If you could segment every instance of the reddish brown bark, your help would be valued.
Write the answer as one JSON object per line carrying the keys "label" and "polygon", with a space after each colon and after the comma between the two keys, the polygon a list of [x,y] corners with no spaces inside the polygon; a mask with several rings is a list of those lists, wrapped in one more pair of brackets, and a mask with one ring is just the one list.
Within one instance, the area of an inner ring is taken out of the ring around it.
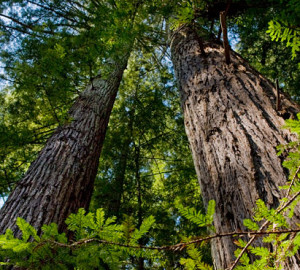
{"label": "reddish brown bark", "polygon": [[[231,50],[231,64],[227,65],[224,60],[223,48],[218,44],[211,42],[204,43],[205,55],[201,54],[197,34],[187,26],[183,26],[173,34],[171,44],[172,58],[180,91],[186,131],[190,144],[203,198],[206,204],[209,200],[216,200],[216,211],[214,223],[217,233],[244,230],[243,219],[251,217],[255,206],[255,201],[260,198],[270,207],[277,207],[280,199],[286,194],[278,188],[286,183],[287,175],[281,164],[281,159],[277,156],[276,145],[284,144],[294,138],[289,131],[280,129],[285,121],[276,110],[276,90],[270,82],[249,66],[245,60]],[[235,258],[233,253],[236,248],[231,237],[215,240],[212,244],[212,252],[216,269],[224,269],[230,266]],[[282,104],[290,114],[295,114],[300,108],[287,99],[283,99]],[[293,262],[284,269],[298,269],[298,262]],[[295,218],[300,216],[298,211]]]}
{"label": "reddish brown bark", "polygon": [[22,217],[39,230],[43,224],[48,224],[52,222],[57,223],[60,230],[65,228],[65,219],[70,213],[75,212],[81,207],[88,208],[93,189],[93,185],[97,170],[101,151],[109,118],[121,79],[122,75],[127,63],[127,57],[116,64],[112,65],[112,71],[106,79],[94,78],[91,83],[79,97],[69,112],[69,121],[63,126],[58,128],[46,144],[39,154],[37,158],[31,165],[23,179],[19,182],[14,190],[10,195],[0,212],[0,233],[4,233],[7,228],[10,228],[18,234],[15,222],[17,217]]}

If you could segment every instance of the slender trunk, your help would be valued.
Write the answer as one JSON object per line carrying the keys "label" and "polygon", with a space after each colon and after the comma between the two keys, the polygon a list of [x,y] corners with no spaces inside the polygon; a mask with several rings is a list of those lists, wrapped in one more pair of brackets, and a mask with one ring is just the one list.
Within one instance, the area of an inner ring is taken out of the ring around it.
{"label": "slender trunk", "polygon": [[140,165],[139,161],[140,157],[140,145],[136,146],[135,147],[135,162],[136,170],[135,174],[137,186],[137,192],[138,206],[138,210],[137,214],[138,218],[138,227],[140,227],[142,223],[143,220],[142,215],[143,217],[142,208],[142,193],[141,188],[140,169]]}
{"label": "slender trunk", "polygon": [[21,217],[25,219],[32,225],[40,231],[41,225],[53,222],[57,223],[60,230],[65,229],[65,220],[68,215],[82,207],[87,209],[89,205],[99,161],[101,151],[109,118],[121,79],[127,63],[128,55],[117,64],[111,66],[112,71],[106,79],[94,78],[91,83],[80,96],[72,107],[69,112],[69,122],[63,126],[58,128],[46,144],[39,154],[37,158],[31,165],[23,179],[19,182],[14,190],[10,195],[0,212],[0,233],[4,233],[7,228],[11,228],[18,236],[19,232],[16,227],[15,222],[17,217]]}
{"label": "slender trunk", "polygon": [[111,198],[109,199],[108,206],[108,213],[113,216],[116,216],[118,220],[122,217],[121,216],[120,210],[122,197],[124,190],[124,186],[126,170],[128,158],[129,144],[131,142],[125,141],[124,146],[121,151],[120,159],[118,164],[116,176],[113,182],[112,190],[113,194],[111,194]]}
{"label": "slender trunk", "polygon": [[127,126],[126,135],[124,136],[127,136],[123,144],[122,151],[121,149],[121,154],[117,169],[116,177],[115,177],[113,190],[114,194],[112,194],[112,198],[108,206],[108,212],[115,216],[119,219],[121,218],[121,214],[120,212],[122,197],[123,196],[125,179],[127,164],[130,147],[130,145],[132,142],[133,125],[134,123],[135,108],[129,112],[129,121]]}
{"label": "slender trunk", "polygon": [[[137,147],[136,145],[135,148],[135,166],[136,170],[135,175],[137,184],[137,188],[138,206],[138,210],[137,208],[138,214],[137,212],[138,220],[138,227],[139,229],[143,221],[142,199],[141,181],[140,172],[140,142]],[[141,257],[139,258],[138,259],[138,270],[143,270],[144,268],[144,259],[145,258]],[[139,242],[140,245],[144,245],[145,244],[143,240],[144,239],[140,239]]]}
{"label": "slender trunk", "polygon": [[[280,199],[286,194],[277,187],[284,185],[287,180],[287,175],[281,164],[281,160],[276,153],[276,145],[283,144],[294,138],[289,131],[280,129],[285,121],[275,109],[276,103],[276,90],[272,84],[249,66],[245,60],[231,50],[231,64],[227,65],[224,60],[224,52],[220,45],[212,42],[204,42],[206,56],[202,55],[198,41],[197,34],[187,26],[183,26],[173,34],[171,44],[172,60],[174,64],[180,91],[186,131],[190,144],[203,198],[206,204],[209,200],[216,200],[216,211],[214,223],[217,233],[244,230],[243,219],[251,217],[255,206],[255,201],[260,198],[270,207],[277,207]],[[212,244],[212,252],[216,269],[226,269],[235,259],[233,252],[236,248],[231,237],[216,240]],[[291,115],[295,113],[300,109],[286,98],[282,104]],[[299,269],[296,262],[284,269]],[[295,218],[300,216],[298,211]]]}

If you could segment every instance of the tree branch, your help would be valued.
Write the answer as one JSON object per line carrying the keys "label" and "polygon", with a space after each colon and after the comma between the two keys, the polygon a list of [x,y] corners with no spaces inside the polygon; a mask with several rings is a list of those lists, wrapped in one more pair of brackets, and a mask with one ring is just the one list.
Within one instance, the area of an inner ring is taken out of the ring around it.
{"label": "tree branch", "polygon": [[276,110],[279,111],[280,109],[280,92],[278,79],[276,79]]}
{"label": "tree branch", "polygon": [[298,169],[297,169],[295,174],[291,182],[287,193],[287,198],[290,194],[290,192],[293,185],[295,181],[298,177],[299,176],[297,176],[300,171],[300,167],[299,165]]}
{"label": "tree branch", "polygon": [[41,8],[52,12],[56,14],[61,17],[65,18],[67,20],[71,21],[75,23],[79,23],[74,18],[66,16],[67,15],[60,12],[49,6],[46,6],[39,3],[37,3],[33,1],[28,0],[28,2]]}
{"label": "tree branch", "polygon": [[101,244],[118,246],[136,249],[160,250],[180,251],[189,245],[199,243],[217,238],[245,235],[250,236],[260,236],[272,234],[296,233],[300,232],[300,229],[285,229],[287,230],[269,231],[245,232],[236,232],[222,233],[196,239],[186,242],[179,243],[174,245],[156,246],[134,245],[127,244],[110,241],[93,238],[83,239],[78,241],[71,244],[66,244],[58,242],[51,240],[45,240],[44,243],[50,243],[61,247],[72,248],[86,244],[94,242]]}
{"label": "tree branch", "polygon": [[[34,27],[30,25],[28,25],[14,18],[4,14],[0,14],[0,18],[1,17],[11,20],[10,21],[16,22],[15,23],[20,25],[26,29],[30,29],[31,31],[35,32]],[[55,32],[44,30],[40,30],[37,32],[40,32],[53,35],[54,33]]]}
{"label": "tree branch", "polygon": [[227,64],[230,64],[230,46],[228,40],[227,32],[226,19],[226,12],[224,11],[222,12],[220,12],[220,21],[223,34],[223,45],[225,53],[225,59]]}

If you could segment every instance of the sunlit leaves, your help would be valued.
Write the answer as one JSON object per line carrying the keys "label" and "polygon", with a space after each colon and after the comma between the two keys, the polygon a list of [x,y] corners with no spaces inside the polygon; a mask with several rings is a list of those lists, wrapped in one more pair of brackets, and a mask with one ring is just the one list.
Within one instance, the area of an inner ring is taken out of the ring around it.
{"label": "sunlit leaves", "polygon": [[271,20],[269,23],[269,26],[267,32],[271,37],[273,42],[274,40],[277,41],[285,42],[286,46],[291,48],[292,55],[292,59],[294,59],[299,51],[300,51],[300,28],[296,29],[290,28],[287,26],[283,26],[280,22]]}
{"label": "sunlit leaves", "polygon": [[[289,142],[288,144],[278,146],[279,154],[288,154],[288,157],[284,160],[283,165],[285,167],[289,170],[290,174],[290,180],[295,179],[294,184],[291,188],[295,190],[293,191],[299,190],[299,180],[300,174],[298,169],[300,165],[300,123],[299,118],[300,120],[300,114],[297,115],[298,119],[290,119],[286,120],[285,125],[282,127],[288,129],[297,134],[298,138],[298,140]],[[298,171],[297,175],[296,176],[296,171]]]}
{"label": "sunlit leaves", "polygon": [[41,240],[40,239],[40,238],[37,234],[37,233],[36,229],[29,224],[23,219],[18,217],[16,223],[20,230],[21,230],[22,234],[22,238],[24,242],[27,242],[31,236],[37,241]]}
{"label": "sunlit leaves", "polygon": [[[159,258],[155,251],[145,251],[134,248],[130,250],[126,245],[124,234],[126,230],[126,226],[115,223],[116,218],[112,217],[106,218],[103,209],[97,209],[96,213],[88,212],[80,208],[77,214],[71,214],[67,220],[68,229],[76,235],[77,243],[69,242],[64,234],[60,234],[57,229],[57,225],[53,223],[42,227],[42,231],[41,238],[37,236],[37,231],[24,220],[19,217],[17,223],[22,233],[22,239],[15,238],[11,230],[7,230],[6,234],[0,236],[0,259],[3,266],[9,258],[9,265],[16,265],[34,269],[69,269],[70,266],[80,269],[90,269],[90,267],[101,267],[106,264],[112,269],[119,269],[129,255],[138,257],[143,256],[149,258]],[[149,216],[129,237],[130,244],[137,247],[139,239],[149,232],[155,221],[153,217]]]}
{"label": "sunlit leaves", "polygon": [[176,13],[177,13],[176,17],[170,20],[171,26],[172,29],[176,29],[179,25],[186,23],[190,23],[194,17],[194,9],[192,4],[191,1],[181,1],[181,2],[177,7]]}
{"label": "sunlit leaves", "polygon": [[145,218],[143,222],[139,229],[135,229],[131,236],[130,244],[137,244],[138,239],[139,239],[149,231],[155,222],[155,220],[153,216],[149,216],[151,217]]}
{"label": "sunlit leaves", "polygon": [[207,213],[206,215],[200,212],[201,211],[197,212],[195,208],[190,208],[184,207],[181,205],[177,205],[177,207],[180,213],[186,218],[190,221],[196,224],[200,227],[208,226],[212,224],[213,220],[213,216],[215,211],[215,201],[211,200],[213,201],[209,201],[207,209]]}
{"label": "sunlit leaves", "polygon": [[199,249],[194,245],[190,245],[187,249],[188,258],[181,258],[180,260],[180,264],[184,266],[184,269],[188,270],[192,270],[196,269],[201,270],[213,270],[213,266],[210,265],[202,261],[203,255],[200,249]]}
{"label": "sunlit leaves", "polygon": [[255,231],[259,229],[259,228],[258,224],[254,222],[250,219],[244,219],[243,222],[244,226],[251,230]]}

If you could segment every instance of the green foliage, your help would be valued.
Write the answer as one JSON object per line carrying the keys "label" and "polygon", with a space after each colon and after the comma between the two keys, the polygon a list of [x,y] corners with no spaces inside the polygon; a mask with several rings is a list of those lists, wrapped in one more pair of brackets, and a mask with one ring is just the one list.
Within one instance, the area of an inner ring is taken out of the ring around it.
{"label": "green foliage", "polygon": [[137,244],[139,239],[148,232],[155,222],[155,220],[153,216],[151,216],[143,220],[143,222],[140,227],[139,229],[135,229],[131,236],[131,239],[129,243],[132,245]]}
{"label": "green foliage", "polygon": [[286,218],[283,214],[279,213],[274,209],[273,208],[269,209],[268,208],[263,201],[259,199],[259,200],[256,201],[257,208],[255,209],[254,220],[256,221],[260,221],[264,220],[264,219],[268,221],[272,224],[276,224],[276,227],[283,227],[287,228],[288,226],[288,224]]}
{"label": "green foliage", "polygon": [[300,50],[300,36],[299,19],[300,5],[299,1],[295,0],[279,0],[280,5],[281,9],[275,14],[273,12],[273,18],[274,19],[270,20],[267,32],[270,36],[273,41],[280,41],[286,44],[286,47],[291,47],[292,57],[294,59]]}
{"label": "green foliage", "polygon": [[188,220],[196,224],[200,227],[211,226],[213,221],[213,216],[215,212],[215,201],[212,200],[208,202],[207,211],[206,215],[201,213],[200,211],[197,212],[195,208],[191,207],[193,208],[184,207],[181,205],[177,204],[177,207],[181,215],[185,217]]}
{"label": "green foliage", "polygon": [[[109,213],[117,216],[117,220],[128,227],[126,237],[127,239],[148,215],[154,215],[156,222],[151,238],[147,234],[139,240],[139,244],[161,246],[174,244],[180,242],[182,235],[199,234],[199,227],[190,222],[180,222],[182,217],[175,206],[175,202],[179,202],[185,206],[195,206],[198,211],[203,208],[199,186],[184,129],[177,88],[169,66],[169,60],[160,48],[146,48],[132,54],[128,68],[125,73],[111,117],[101,158],[92,201],[91,209],[102,207]],[[160,266],[172,270],[179,262],[181,254],[163,251],[163,259],[156,261],[144,261],[144,266],[150,269]],[[132,259],[132,268],[138,267],[140,261]],[[207,246],[204,257],[211,256]],[[158,59],[162,59],[158,69],[157,65]]]}
{"label": "green foliage", "polygon": [[291,47],[292,55],[292,59],[294,59],[299,51],[300,51],[300,28],[298,29],[289,28],[288,26],[283,26],[280,22],[271,20],[269,23],[269,26],[267,32],[271,37],[272,41],[279,41],[284,42],[286,43],[286,47]]}
{"label": "green foliage", "polygon": [[[271,8],[258,8],[248,9],[245,14],[228,20],[228,26],[234,34],[233,36],[238,42],[235,46],[238,51],[248,60],[253,67],[273,81],[278,80],[283,91],[289,93],[292,98],[299,101],[300,78],[299,67],[300,56],[298,53],[292,61],[291,57],[291,50],[286,47],[286,40],[283,42],[273,42],[270,37],[269,33],[266,32],[271,29],[268,28],[270,21],[277,22],[283,27],[281,33],[284,32],[284,28],[296,30],[295,27],[299,21],[299,13],[296,8],[289,5],[292,1],[286,1],[276,0]],[[297,39],[292,38],[290,41],[292,47],[292,42]],[[299,1],[293,1],[293,2],[299,6]],[[299,33],[297,35],[299,38]]]}
{"label": "green foliage", "polygon": [[299,122],[300,118],[300,113],[298,113],[297,116],[298,120],[288,119],[287,118],[286,123],[283,128],[289,129],[293,132],[297,134],[299,137],[300,139],[300,126]]}
{"label": "green foliage", "polygon": [[[269,243],[272,245],[272,249],[265,247],[250,245],[247,249],[247,253],[244,252],[240,260],[241,265],[237,266],[237,269],[283,269],[283,265],[287,258],[295,255],[299,250],[299,233],[294,235],[290,233],[284,233],[280,234],[272,233],[263,236],[262,241],[265,243]],[[269,210],[262,201],[258,201],[257,204],[256,213],[254,219],[258,221],[265,220],[269,221],[269,226],[265,229],[268,231],[275,232],[284,228],[291,228],[288,224],[288,218],[281,213],[272,209]],[[259,229],[259,224],[248,219],[249,220],[244,220],[244,225],[252,231],[257,232]],[[234,253],[237,257],[248,242],[240,239],[234,243],[239,247]],[[252,262],[250,262],[249,253],[259,257]]]}
{"label": "green foliage", "polygon": [[[73,232],[76,238],[76,242],[67,239],[66,235],[58,233],[57,224],[43,225],[41,237],[37,236],[37,231],[24,220],[18,217],[17,224],[22,234],[22,239],[15,238],[11,230],[7,230],[5,234],[0,236],[0,256],[2,265],[13,265],[33,269],[70,269],[71,266],[75,269],[103,269],[108,266],[112,269],[120,269],[121,265],[125,263],[128,256],[142,256],[149,259],[159,258],[155,251],[141,250],[136,248],[129,249],[124,241],[127,228],[124,224],[119,225],[115,223],[116,218],[112,217],[106,218],[103,209],[97,209],[96,213],[86,213],[84,209],[79,209],[78,214],[71,214],[66,221],[69,232]],[[149,216],[141,225],[139,229],[136,228],[130,236],[129,243],[132,246],[138,247],[137,243],[144,235],[148,233],[155,221],[153,217]]]}
{"label": "green foliage", "polygon": [[[213,220],[213,216],[215,212],[215,201],[212,200],[208,202],[206,214],[201,213],[201,211],[198,211],[194,208],[185,207],[177,203],[176,207],[177,207],[181,215],[186,218],[188,222],[194,223],[200,228],[202,227],[209,228],[212,232],[214,229],[212,225]],[[190,244],[187,246],[186,257],[180,257],[180,264],[184,266],[184,269],[190,270],[195,269],[213,269],[213,267],[207,262],[207,258],[204,258],[205,254],[205,250],[207,249],[207,244],[203,241],[200,246],[197,247],[196,244]],[[188,242],[192,240],[190,236],[183,238],[183,242]]]}
{"label": "green foliage", "polygon": [[[292,196],[300,191],[299,178],[299,156],[300,152],[299,146],[299,142],[293,142],[279,147],[280,151],[279,154],[281,154],[285,151],[289,151],[287,159],[282,163],[290,172],[290,178],[294,181],[281,188],[290,190],[286,198],[282,199],[280,204],[277,209],[269,209],[261,199],[256,202],[257,206],[253,217],[254,221],[247,219],[244,220],[244,225],[254,233],[260,230],[261,222],[267,222],[267,227],[263,229],[266,231],[275,232],[284,229],[296,229],[295,224],[291,226],[292,223],[290,219],[293,217],[295,208],[298,204],[300,199],[299,196],[291,200]],[[293,256],[299,252],[300,246],[300,232],[296,233],[273,233],[267,234],[262,237],[262,242],[272,244],[272,249],[266,247],[251,245],[247,248],[247,254],[245,251],[240,260],[241,265],[237,266],[236,269],[284,269],[284,263],[288,258]],[[284,128],[288,128],[299,136],[300,134],[299,130],[300,124],[300,120],[287,120]],[[239,256],[242,250],[247,245],[247,240],[239,239],[234,243],[239,247],[235,252],[235,256]],[[249,253],[259,257],[252,262],[250,262]],[[298,228],[300,224],[297,224]]]}
{"label": "green foliage", "polygon": [[[289,170],[290,174],[290,179],[292,180],[295,176],[296,172],[298,169],[300,165],[300,114],[297,115],[298,120],[288,119],[285,124],[283,128],[290,129],[292,133],[293,132],[297,134],[298,138],[298,140],[297,141],[293,141],[285,145],[279,145],[277,149],[279,150],[278,155],[287,155],[287,157],[283,163],[283,166]],[[296,178],[295,184],[292,188],[296,188],[299,182]],[[299,172],[296,177],[297,178],[299,178]]]}
{"label": "green foliage", "polygon": [[176,7],[177,11],[176,9],[177,16],[170,19],[171,28],[174,29],[175,29],[179,26],[186,23],[190,23],[194,18],[194,9],[192,1],[181,1],[181,3]]}
{"label": "green foliage", "polygon": [[195,270],[193,269],[202,270],[213,270],[213,266],[210,265],[204,262],[203,261],[203,255],[201,251],[201,249],[197,248],[196,245],[189,245],[187,248],[187,255],[190,257],[186,258],[181,258],[180,260],[180,264],[184,266],[184,269],[189,270]]}
{"label": "green foliage", "polygon": [[244,226],[249,229],[253,231],[257,231],[259,228],[258,224],[254,222],[250,219],[244,219],[243,222]]}
{"label": "green foliage", "polygon": [[22,234],[22,238],[24,242],[27,242],[31,236],[34,240],[39,241],[40,241],[40,237],[38,237],[36,230],[29,224],[24,220],[21,218],[17,218],[17,219],[16,223],[20,230],[21,230]]}

